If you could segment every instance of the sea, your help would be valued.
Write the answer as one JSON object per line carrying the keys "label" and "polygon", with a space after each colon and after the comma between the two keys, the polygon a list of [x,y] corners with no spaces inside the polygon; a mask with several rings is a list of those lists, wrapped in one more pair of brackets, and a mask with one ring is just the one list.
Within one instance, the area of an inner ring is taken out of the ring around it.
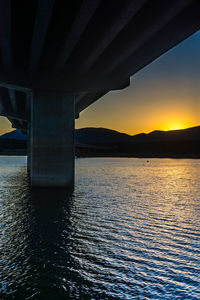
{"label": "sea", "polygon": [[0,299],[39,299],[43,300],[82,299],[184,299],[200,299],[200,159],[120,158],[76,158],[76,181],[75,190],[72,195],[67,190],[41,189],[33,189],[29,186],[26,168],[26,157],[18,156],[0,156]]}

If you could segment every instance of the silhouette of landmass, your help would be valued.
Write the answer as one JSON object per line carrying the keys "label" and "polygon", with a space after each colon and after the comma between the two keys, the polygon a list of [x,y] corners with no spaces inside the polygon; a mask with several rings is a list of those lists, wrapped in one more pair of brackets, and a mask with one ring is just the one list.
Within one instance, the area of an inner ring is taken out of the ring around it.
{"label": "silhouette of landmass", "polygon": [[0,136],[0,154],[11,155],[26,155],[27,143],[27,136],[23,134],[22,134],[20,130],[14,130],[11,132],[7,133]]}
{"label": "silhouette of landmass", "polygon": [[27,141],[27,136],[21,133],[22,132],[18,129],[16,130],[14,130],[8,133],[4,134],[0,136],[0,140],[4,139],[5,141],[5,139],[14,140],[20,140]]}
{"label": "silhouette of landmass", "polygon": [[116,131],[103,128],[84,128],[76,130],[75,137],[76,135],[76,140],[82,143],[101,145],[107,146],[111,146],[110,156],[135,157],[169,157],[192,158],[200,158],[200,125],[195,127],[180,130],[162,131],[158,130],[151,132],[147,134],[143,133],[131,136],[127,134],[121,133]]}
{"label": "silhouette of landmass", "polygon": [[96,128],[91,127],[87,128],[75,129],[75,141],[79,143],[85,143],[90,144],[90,143],[94,144],[107,143],[126,142],[130,142],[132,141],[132,137],[130,135],[123,133],[121,133],[117,131],[104,128]]}
{"label": "silhouette of landmass", "polygon": [[91,128],[93,127],[87,128],[77,129],[75,133],[75,138],[77,142],[84,143],[107,143],[140,142],[144,142],[167,141],[179,141],[183,140],[187,141],[198,140],[200,141],[200,125],[195,127],[185,129],[177,130],[164,131],[156,130],[147,134],[143,133],[132,136],[124,133],[121,133],[117,131],[104,128]]}
{"label": "silhouette of landmass", "polygon": [[[158,130],[148,133],[149,134],[144,133],[138,134],[133,136],[113,130],[102,128],[83,128],[75,130],[75,139],[76,143],[97,145],[100,146],[109,146],[107,153],[101,153],[101,151],[97,152],[94,156],[119,156],[142,157],[195,157],[200,158],[200,126],[195,127],[179,130],[162,131]],[[20,130],[16,130],[0,136],[0,150],[2,154],[9,154],[14,152],[18,153],[25,154],[27,145],[27,135],[22,134]],[[93,156],[92,154],[84,155],[87,156]]]}

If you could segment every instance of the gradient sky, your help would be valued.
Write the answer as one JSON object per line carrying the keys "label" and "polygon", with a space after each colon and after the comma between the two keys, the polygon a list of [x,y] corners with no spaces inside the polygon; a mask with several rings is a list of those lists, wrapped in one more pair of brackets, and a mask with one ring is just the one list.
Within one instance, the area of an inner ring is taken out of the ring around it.
{"label": "gradient sky", "polygon": [[[140,71],[131,78],[131,85],[127,88],[123,90],[110,92],[86,109],[80,114],[80,118],[76,122],[76,128],[87,127],[103,127],[112,129],[130,134],[136,134],[142,132],[149,132],[157,129],[161,130],[180,129],[200,125],[200,31],[195,34],[174,48]],[[0,134],[13,130],[8,120],[4,117],[0,117]]]}
{"label": "gradient sky", "polygon": [[103,127],[112,129],[130,134],[134,134],[142,132],[149,132],[157,129],[161,130],[180,129],[200,125],[200,31],[195,34],[174,48],[140,71],[131,78],[131,85],[124,90],[111,92],[103,97],[86,109],[80,114],[80,118],[76,122],[76,128],[85,127]]}

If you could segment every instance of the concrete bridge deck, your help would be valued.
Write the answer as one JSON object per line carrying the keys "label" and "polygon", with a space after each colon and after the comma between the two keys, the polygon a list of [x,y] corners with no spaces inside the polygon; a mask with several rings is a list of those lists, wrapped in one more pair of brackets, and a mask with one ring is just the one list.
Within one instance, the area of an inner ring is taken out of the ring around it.
{"label": "concrete bridge deck", "polygon": [[29,136],[29,168],[32,185],[47,186],[51,185],[60,186],[73,185],[74,163],[74,117],[78,117],[80,112],[111,90],[122,89],[129,85],[130,76],[188,37],[200,28],[200,0],[170,0],[166,1],[154,0],[75,0],[61,1],[49,0],[21,0],[20,2],[12,0],[0,0],[0,7],[0,114],[7,117],[14,127],[27,132]]}

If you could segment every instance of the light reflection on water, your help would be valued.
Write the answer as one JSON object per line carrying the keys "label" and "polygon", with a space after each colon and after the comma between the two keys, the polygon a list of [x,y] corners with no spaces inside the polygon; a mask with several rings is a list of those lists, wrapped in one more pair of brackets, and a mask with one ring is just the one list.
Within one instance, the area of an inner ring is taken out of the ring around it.
{"label": "light reflection on water", "polygon": [[200,299],[200,235],[199,231],[200,217],[200,191],[199,187],[200,173],[200,160],[148,159],[132,159],[114,158],[76,159],[76,190],[71,197],[66,190],[51,190],[38,189],[30,190],[27,180],[25,158],[21,157],[0,157],[0,231],[1,235],[0,250],[0,265],[1,299],[189,299]]}

